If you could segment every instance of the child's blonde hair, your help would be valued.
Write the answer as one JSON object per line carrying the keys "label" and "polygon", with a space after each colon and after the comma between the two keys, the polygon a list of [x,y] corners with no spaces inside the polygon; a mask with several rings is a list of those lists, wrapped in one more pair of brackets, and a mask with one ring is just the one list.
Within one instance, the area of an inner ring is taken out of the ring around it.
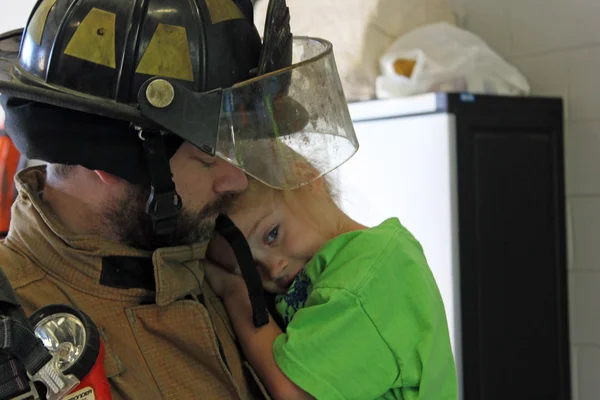
{"label": "child's blonde hair", "polygon": [[238,213],[272,205],[278,202],[284,202],[288,208],[298,213],[318,229],[328,235],[337,230],[338,214],[340,210],[335,201],[331,182],[323,176],[308,184],[291,190],[280,190],[272,188],[253,178],[248,176],[248,187],[233,204],[230,213]]}

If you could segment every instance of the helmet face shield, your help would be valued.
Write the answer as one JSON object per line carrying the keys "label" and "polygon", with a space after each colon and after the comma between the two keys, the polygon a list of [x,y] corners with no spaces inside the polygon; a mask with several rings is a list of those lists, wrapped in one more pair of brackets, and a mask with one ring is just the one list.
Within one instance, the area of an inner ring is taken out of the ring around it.
{"label": "helmet face shield", "polygon": [[142,113],[167,131],[183,138],[209,154],[219,156],[269,186],[280,189],[290,189],[304,185],[337,168],[350,158],[358,150],[358,143],[341,86],[330,42],[318,39],[300,37],[293,40],[293,64],[289,67],[242,82],[230,88],[201,93],[192,91],[170,80],[160,79],[150,80],[142,86],[138,98]]}
{"label": "helmet face shield", "polygon": [[216,154],[269,186],[282,189],[291,189],[308,183],[337,168],[350,158],[358,150],[358,143],[341,86],[330,42],[309,38],[295,38],[293,42],[293,66],[245,82],[223,91],[216,147]]}
{"label": "helmet face shield", "polygon": [[269,186],[281,189],[290,189],[304,185],[339,167],[357,151],[358,143],[342,89],[330,42],[316,38],[300,37],[293,38],[292,66],[242,82],[226,89],[198,92],[175,79],[158,76],[147,80],[140,88],[137,95],[138,104],[127,104],[74,92],[49,83],[39,82],[30,74],[25,74],[13,65],[17,58],[21,32],[13,32],[0,40],[0,93],[80,111],[94,113],[115,119],[127,121],[144,130],[151,130],[174,134],[188,141],[209,154],[219,156]]}

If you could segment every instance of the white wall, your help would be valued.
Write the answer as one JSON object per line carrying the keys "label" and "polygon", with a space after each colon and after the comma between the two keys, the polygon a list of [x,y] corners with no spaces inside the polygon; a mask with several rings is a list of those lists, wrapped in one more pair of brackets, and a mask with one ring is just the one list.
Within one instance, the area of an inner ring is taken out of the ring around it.
{"label": "white wall", "polygon": [[0,33],[24,27],[30,12],[37,0],[0,0]]}
{"label": "white wall", "polygon": [[565,98],[567,199],[569,250],[569,278],[573,383],[573,400],[596,400],[600,398],[600,0],[451,0],[456,11],[464,17],[464,26],[484,39],[497,51],[520,69],[529,79],[534,94],[558,96]]}

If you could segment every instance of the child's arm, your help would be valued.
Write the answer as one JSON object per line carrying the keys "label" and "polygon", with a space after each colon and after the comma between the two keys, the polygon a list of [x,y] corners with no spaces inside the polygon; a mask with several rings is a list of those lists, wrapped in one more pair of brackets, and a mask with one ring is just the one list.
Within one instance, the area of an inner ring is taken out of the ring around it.
{"label": "child's arm", "polygon": [[205,268],[205,274],[213,289],[223,300],[239,341],[248,360],[273,398],[289,400],[300,399],[314,399],[310,395],[300,388],[283,373],[276,363],[273,354],[273,346],[275,339],[283,332],[270,317],[269,324],[256,329],[252,321],[252,310],[245,283],[241,277],[231,274],[220,268],[210,265]]}

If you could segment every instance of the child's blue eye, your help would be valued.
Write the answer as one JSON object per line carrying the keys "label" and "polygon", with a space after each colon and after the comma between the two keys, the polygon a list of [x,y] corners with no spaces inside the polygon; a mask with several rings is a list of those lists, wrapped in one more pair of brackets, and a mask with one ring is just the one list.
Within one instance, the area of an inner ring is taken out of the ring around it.
{"label": "child's blue eye", "polygon": [[277,225],[266,235],[265,240],[266,244],[269,245],[273,243],[276,239],[278,235],[279,226]]}

